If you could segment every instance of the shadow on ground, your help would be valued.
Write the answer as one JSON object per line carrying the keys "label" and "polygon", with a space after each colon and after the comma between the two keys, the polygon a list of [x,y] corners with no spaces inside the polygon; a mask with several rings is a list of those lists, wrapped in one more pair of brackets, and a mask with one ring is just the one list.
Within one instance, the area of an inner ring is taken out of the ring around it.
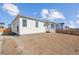
{"label": "shadow on ground", "polygon": [[11,32],[9,33],[3,33],[2,36],[20,36],[16,34],[17,33]]}

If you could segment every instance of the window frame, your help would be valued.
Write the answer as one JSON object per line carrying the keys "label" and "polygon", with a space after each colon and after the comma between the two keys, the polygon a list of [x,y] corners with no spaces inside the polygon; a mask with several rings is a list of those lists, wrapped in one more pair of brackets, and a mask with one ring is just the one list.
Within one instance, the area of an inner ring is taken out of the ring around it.
{"label": "window frame", "polygon": [[54,28],[54,24],[51,24],[51,27]]}
{"label": "window frame", "polygon": [[35,27],[38,28],[39,26],[39,22],[37,20],[35,23]]}
{"label": "window frame", "polygon": [[24,17],[22,21],[22,26],[25,27],[27,27],[27,21]]}

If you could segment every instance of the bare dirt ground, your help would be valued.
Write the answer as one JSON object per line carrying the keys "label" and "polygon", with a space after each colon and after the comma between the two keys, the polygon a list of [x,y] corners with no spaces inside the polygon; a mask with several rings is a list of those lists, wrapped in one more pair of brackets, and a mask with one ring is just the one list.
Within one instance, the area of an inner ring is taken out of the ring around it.
{"label": "bare dirt ground", "polygon": [[53,33],[41,33],[39,34],[34,34],[19,36],[3,36],[5,40],[4,41],[2,50],[2,54],[4,54],[9,55],[7,54],[12,54],[17,55],[15,54],[20,55],[75,55],[79,54],[79,36],[69,35],[65,34]]}

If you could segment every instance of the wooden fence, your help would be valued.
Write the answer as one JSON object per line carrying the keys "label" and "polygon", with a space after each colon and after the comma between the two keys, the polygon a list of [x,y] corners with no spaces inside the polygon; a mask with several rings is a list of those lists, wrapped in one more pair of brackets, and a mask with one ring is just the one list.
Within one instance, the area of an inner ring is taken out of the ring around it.
{"label": "wooden fence", "polygon": [[0,28],[0,32],[3,32],[5,30],[2,28]]}
{"label": "wooden fence", "polygon": [[78,35],[79,37],[79,31],[73,30],[56,30],[57,33],[60,33],[73,35]]}
{"label": "wooden fence", "polygon": [[6,28],[5,30],[4,28],[3,34],[7,34],[11,33],[11,29],[10,28]]}

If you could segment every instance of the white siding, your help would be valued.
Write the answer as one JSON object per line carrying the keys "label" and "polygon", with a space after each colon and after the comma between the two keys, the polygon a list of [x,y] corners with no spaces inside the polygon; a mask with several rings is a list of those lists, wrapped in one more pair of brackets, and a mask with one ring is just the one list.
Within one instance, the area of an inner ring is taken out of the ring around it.
{"label": "white siding", "polygon": [[27,19],[26,18],[27,22],[27,27],[23,27],[22,21],[23,19],[24,18],[20,18],[20,35],[26,34],[37,33],[45,32],[44,22],[43,24],[43,22],[39,22],[38,20],[38,28],[36,28],[36,21]]}
{"label": "white siding", "polygon": [[11,28],[12,32],[19,34],[19,32],[17,32],[17,26],[19,26],[19,19],[15,20],[11,25]]}

